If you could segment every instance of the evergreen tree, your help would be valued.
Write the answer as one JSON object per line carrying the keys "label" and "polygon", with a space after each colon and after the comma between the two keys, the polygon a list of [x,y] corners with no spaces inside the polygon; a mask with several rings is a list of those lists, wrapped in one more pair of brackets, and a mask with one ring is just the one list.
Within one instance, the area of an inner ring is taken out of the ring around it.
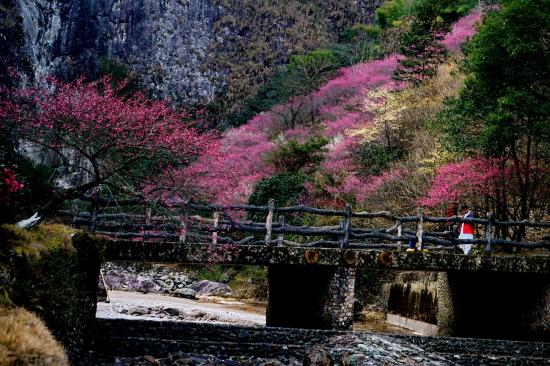
{"label": "evergreen tree", "polygon": [[449,148],[470,154],[499,158],[502,162],[502,170],[511,167],[514,174],[508,179],[502,179],[500,188],[495,194],[499,195],[497,211],[502,218],[508,217],[526,219],[538,212],[543,214],[549,196],[548,187],[550,178],[550,0],[508,0],[503,3],[502,9],[487,14],[478,33],[467,47],[464,68],[466,75],[465,86],[457,100],[453,102],[444,129],[447,134]]}
{"label": "evergreen tree", "polygon": [[427,1],[422,4],[412,22],[411,28],[404,36],[402,41],[403,45],[401,49],[402,58],[400,60],[393,78],[400,82],[408,82],[416,85],[426,78],[432,77],[436,73],[437,67],[445,58],[446,52],[445,48],[440,42],[449,28],[448,24],[438,13],[437,5],[432,1]]}

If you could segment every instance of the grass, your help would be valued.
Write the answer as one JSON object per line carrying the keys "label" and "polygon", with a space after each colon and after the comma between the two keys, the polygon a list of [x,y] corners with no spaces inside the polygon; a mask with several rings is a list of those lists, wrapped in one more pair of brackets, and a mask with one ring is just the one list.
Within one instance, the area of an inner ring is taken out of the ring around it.
{"label": "grass", "polygon": [[22,308],[12,308],[0,307],[0,366],[15,365],[64,366],[69,364],[63,348],[53,337],[42,321],[37,316]]}
{"label": "grass", "polygon": [[39,257],[45,252],[57,249],[62,249],[73,250],[71,236],[76,231],[64,225],[56,224],[43,224],[29,230],[19,228],[15,225],[5,224],[0,227],[0,251],[10,250],[19,255],[23,255]]}

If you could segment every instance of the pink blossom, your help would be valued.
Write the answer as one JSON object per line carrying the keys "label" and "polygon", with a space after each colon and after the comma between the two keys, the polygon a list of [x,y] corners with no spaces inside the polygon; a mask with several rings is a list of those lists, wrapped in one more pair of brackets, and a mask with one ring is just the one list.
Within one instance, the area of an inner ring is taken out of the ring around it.
{"label": "pink blossom", "polygon": [[[364,111],[365,92],[379,89],[395,90],[406,86],[396,84],[392,78],[398,62],[398,55],[393,54],[381,60],[371,61],[341,69],[335,77],[317,90],[306,96],[295,97],[290,100],[254,117],[244,125],[226,132],[216,149],[207,149],[198,160],[182,173],[180,184],[199,192],[206,199],[221,203],[241,203],[246,202],[256,183],[274,172],[274,168],[266,162],[266,157],[278,146],[274,141],[281,138],[288,140],[292,139],[303,142],[314,136],[322,136],[332,140],[318,170],[324,175],[336,184],[331,185],[318,182],[306,182],[306,189],[310,198],[318,202],[335,204],[342,197],[363,201],[386,183],[398,178],[404,173],[398,170],[391,170],[376,177],[358,177],[355,173],[358,167],[354,164],[353,153],[360,141],[358,137],[348,136],[348,130],[367,127],[372,123],[372,115]],[[474,24],[480,18],[479,12],[474,12],[455,24],[453,31],[443,42],[449,48],[456,47],[475,31]],[[317,122],[297,126],[292,122],[287,124],[291,111],[311,114]]]}
{"label": "pink blossom", "polygon": [[420,200],[420,204],[426,206],[435,206],[452,202],[462,199],[466,197],[479,196],[493,193],[496,188],[498,179],[502,173],[498,168],[498,160],[479,157],[475,158],[469,158],[457,163],[451,163],[441,166],[437,171],[431,187],[426,197]]}
{"label": "pink blossom", "polygon": [[2,167],[4,168],[0,168],[0,205],[4,205],[9,206],[14,203],[14,194],[16,193],[24,188],[24,184],[17,181],[16,175],[14,171],[9,168]]}
{"label": "pink blossom", "polygon": [[[59,157],[63,165],[75,160],[81,165],[70,167],[82,170],[84,179],[87,175],[90,179],[83,187],[91,188],[104,182],[114,175],[128,172],[137,161],[145,158],[161,166],[168,160],[179,165],[186,165],[198,155],[217,146],[216,136],[212,134],[202,134],[197,131],[186,112],[173,110],[166,101],[151,101],[141,92],[127,97],[122,95],[123,83],[113,86],[112,80],[105,78],[96,82],[86,82],[82,77],[71,83],[63,83],[53,78],[49,78],[35,87],[1,90],[0,115],[21,141],[40,146]],[[158,160],[151,159],[156,156]]]}
{"label": "pink blossom", "polygon": [[445,37],[441,43],[448,49],[454,52],[459,52],[461,44],[476,33],[476,26],[481,19],[481,12],[478,8],[466,16],[459,19],[453,26],[451,31]]}

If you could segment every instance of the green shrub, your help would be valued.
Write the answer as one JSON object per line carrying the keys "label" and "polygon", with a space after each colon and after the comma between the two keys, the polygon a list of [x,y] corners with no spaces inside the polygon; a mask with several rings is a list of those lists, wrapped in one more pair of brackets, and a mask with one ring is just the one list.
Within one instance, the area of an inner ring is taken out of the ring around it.
{"label": "green shrub", "polygon": [[376,17],[377,23],[380,27],[385,28],[397,26],[407,17],[414,18],[425,12],[428,7],[435,17],[440,17],[447,22],[451,22],[464,15],[474,7],[478,2],[474,0],[386,0],[383,5],[376,10]]}
{"label": "green shrub", "polygon": [[407,14],[410,5],[410,1],[398,0],[386,0],[376,11],[376,20],[378,25],[383,28],[395,26],[397,22]]}
{"label": "green shrub", "polygon": [[328,140],[324,138],[313,138],[301,143],[295,140],[291,140],[286,143],[281,145],[270,154],[267,161],[274,166],[278,171],[291,173],[303,171],[306,172],[313,171],[323,159],[322,153],[326,151],[325,147],[328,142]]}
{"label": "green shrub", "polygon": [[252,205],[266,205],[269,199],[274,198],[276,206],[282,207],[295,204],[300,194],[304,193],[304,184],[307,178],[303,173],[284,173],[265,178],[257,183],[252,194],[249,199],[248,203]]}
{"label": "green shrub", "polygon": [[399,149],[389,149],[380,145],[372,143],[367,143],[358,147],[354,154],[354,158],[359,168],[358,170],[361,175],[370,176],[378,175],[389,168],[391,164],[401,158],[403,152]]}

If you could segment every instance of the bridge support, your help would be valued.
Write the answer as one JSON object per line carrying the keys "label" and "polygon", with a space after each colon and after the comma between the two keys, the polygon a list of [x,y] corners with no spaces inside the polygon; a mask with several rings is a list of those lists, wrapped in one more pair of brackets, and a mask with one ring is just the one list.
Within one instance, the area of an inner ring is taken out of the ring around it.
{"label": "bridge support", "polygon": [[437,322],[440,335],[451,336],[508,339],[527,339],[550,340],[550,277],[546,274],[506,273],[477,273],[464,271],[458,272],[439,273],[437,283],[438,291],[438,307]]}
{"label": "bridge support", "polygon": [[268,270],[268,299],[266,319],[267,326],[280,327],[320,329],[351,330],[353,323],[353,312],[355,277],[355,269],[342,266],[328,266],[312,265],[308,266],[290,265],[269,265]]}

